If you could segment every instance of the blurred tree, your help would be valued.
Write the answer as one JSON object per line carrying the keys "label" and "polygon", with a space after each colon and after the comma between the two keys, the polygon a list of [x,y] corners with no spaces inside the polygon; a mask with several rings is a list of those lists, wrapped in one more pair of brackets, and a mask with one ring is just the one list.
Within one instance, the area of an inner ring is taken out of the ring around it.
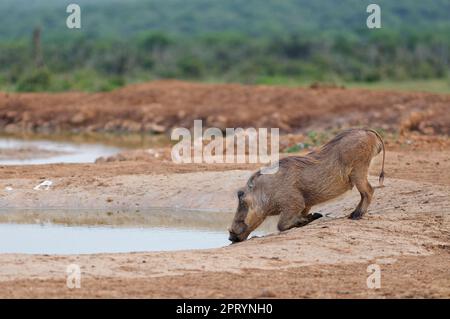
{"label": "blurred tree", "polygon": [[34,63],[37,68],[41,67],[43,64],[43,60],[41,46],[41,28],[39,27],[35,27],[32,37],[33,49],[33,57]]}

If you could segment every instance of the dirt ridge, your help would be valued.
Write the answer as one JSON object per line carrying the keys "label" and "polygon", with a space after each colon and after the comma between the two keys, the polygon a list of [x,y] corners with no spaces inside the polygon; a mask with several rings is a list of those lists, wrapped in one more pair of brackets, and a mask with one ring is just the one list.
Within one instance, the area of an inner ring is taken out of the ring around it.
{"label": "dirt ridge", "polygon": [[164,133],[175,127],[193,127],[193,119],[203,119],[205,126],[223,128],[230,127],[278,127],[284,133],[359,125],[367,125],[388,130],[397,131],[407,128],[429,134],[450,134],[450,116],[448,110],[450,106],[450,95],[425,93],[415,93],[384,91],[375,91],[363,89],[279,87],[273,86],[255,86],[235,84],[206,84],[177,81],[156,81],[147,83],[132,85],[111,92],[101,93],[0,93],[0,131],[11,133],[36,132],[143,132]]}

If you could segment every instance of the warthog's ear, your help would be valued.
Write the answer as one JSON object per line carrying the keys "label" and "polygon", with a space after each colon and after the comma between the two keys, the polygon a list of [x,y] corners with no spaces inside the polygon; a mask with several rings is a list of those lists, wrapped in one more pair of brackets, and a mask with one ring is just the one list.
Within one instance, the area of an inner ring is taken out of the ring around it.
{"label": "warthog's ear", "polygon": [[255,187],[255,182],[254,184],[255,179],[259,177],[260,175],[261,177],[261,173],[262,172],[258,171],[252,175],[249,179],[247,183],[247,187],[251,190]]}

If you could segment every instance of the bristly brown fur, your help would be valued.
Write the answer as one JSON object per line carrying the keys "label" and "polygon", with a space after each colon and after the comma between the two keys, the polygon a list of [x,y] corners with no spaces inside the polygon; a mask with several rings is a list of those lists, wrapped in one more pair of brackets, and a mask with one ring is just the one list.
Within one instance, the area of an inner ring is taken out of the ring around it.
{"label": "bristly brown fur", "polygon": [[279,161],[279,171],[273,175],[263,174],[259,171],[251,176],[246,186],[240,192],[239,206],[234,220],[230,230],[230,240],[235,241],[244,240],[268,215],[280,215],[278,226],[280,231],[295,227],[303,226],[315,219],[308,215],[312,206],[327,201],[340,195],[356,186],[361,195],[361,201],[350,216],[353,220],[361,218],[366,211],[372,199],[374,190],[367,180],[368,169],[373,156],[383,150],[383,162],[380,177],[380,184],[382,185],[384,174],[385,147],[382,138],[376,131],[369,129],[349,129],[340,133],[320,148],[303,156],[292,156],[284,158]]}

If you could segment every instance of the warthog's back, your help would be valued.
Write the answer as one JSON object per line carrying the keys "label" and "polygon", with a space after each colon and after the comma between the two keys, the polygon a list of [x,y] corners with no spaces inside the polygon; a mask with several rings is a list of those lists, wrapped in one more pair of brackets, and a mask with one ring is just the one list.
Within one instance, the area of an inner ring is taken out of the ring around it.
{"label": "warthog's back", "polygon": [[286,172],[291,178],[295,176],[299,188],[309,205],[314,205],[336,197],[351,189],[353,185],[350,180],[350,174],[355,170],[367,171],[372,157],[378,153],[380,149],[380,141],[376,134],[370,130],[360,129],[350,129],[339,134],[319,149],[301,157],[288,157],[280,161],[280,166],[285,168]]}
{"label": "warthog's back", "polygon": [[307,154],[306,157],[311,157],[317,160],[324,161],[330,161],[334,164],[352,165],[354,163],[358,163],[370,161],[381,149],[381,141],[373,131],[365,129],[350,129],[340,133],[318,150]]}

